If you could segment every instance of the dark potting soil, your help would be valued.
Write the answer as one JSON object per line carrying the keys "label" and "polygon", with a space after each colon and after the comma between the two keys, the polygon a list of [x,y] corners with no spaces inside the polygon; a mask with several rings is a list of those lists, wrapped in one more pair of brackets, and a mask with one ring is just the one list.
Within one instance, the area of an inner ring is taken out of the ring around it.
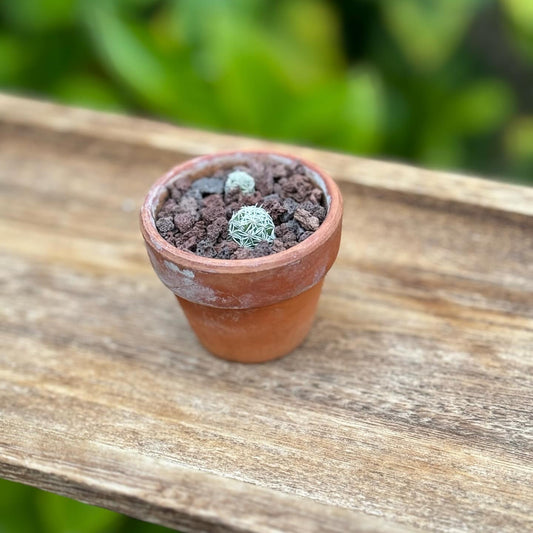
{"label": "dark potting soil", "polygon": [[[256,258],[285,250],[303,241],[316,231],[325,218],[326,214],[324,194],[306,174],[304,167],[298,163],[289,164],[273,163],[269,161],[255,160],[249,164],[215,172],[212,176],[201,178],[195,181],[181,180],[168,186],[169,196],[156,216],[156,226],[163,238],[176,247],[187,250],[204,257],[224,259],[239,259]],[[264,208],[271,216],[275,225],[275,240],[271,242],[263,241],[253,248],[240,247],[228,234],[228,223],[232,215],[242,207],[256,205]],[[245,171],[254,178],[256,191],[251,194],[244,194],[237,188],[225,193],[224,186],[228,175],[235,170]]]}

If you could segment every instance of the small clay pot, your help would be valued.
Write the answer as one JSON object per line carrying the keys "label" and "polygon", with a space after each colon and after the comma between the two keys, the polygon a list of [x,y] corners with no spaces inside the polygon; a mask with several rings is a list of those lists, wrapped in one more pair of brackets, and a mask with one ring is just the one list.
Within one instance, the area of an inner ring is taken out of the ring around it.
{"label": "small clay pot", "polygon": [[[262,362],[283,356],[298,346],[310,330],[324,278],[336,258],[340,243],[342,215],[342,199],[338,187],[328,175],[311,163],[281,153],[242,151],[202,156],[178,165],[152,185],[141,209],[140,224],[150,260],[159,278],[176,296],[192,328],[205,348],[217,356],[230,360],[251,363]],[[177,180],[188,178],[192,180],[211,175],[218,169],[230,169],[258,157],[282,163],[300,162],[306,169],[309,177],[324,191],[327,203],[327,216],[316,232],[300,243],[287,250],[259,258],[232,260],[206,258],[174,247],[159,234],[155,224],[155,215],[169,195],[167,185]]]}

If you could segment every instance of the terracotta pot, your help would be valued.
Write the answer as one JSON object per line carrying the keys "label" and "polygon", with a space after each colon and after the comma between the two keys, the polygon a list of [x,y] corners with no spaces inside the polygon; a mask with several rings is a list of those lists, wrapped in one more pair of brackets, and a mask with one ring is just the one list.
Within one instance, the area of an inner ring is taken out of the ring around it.
{"label": "terracotta pot", "polygon": [[[261,362],[280,357],[290,352],[302,342],[311,327],[324,277],[336,258],[340,243],[342,214],[342,199],[338,187],[328,175],[311,163],[278,152],[242,152],[221,153],[195,158],[177,166],[153,184],[147,195],[141,210],[141,229],[152,265],[159,278],[176,296],[192,328],[203,345],[212,353],[225,359],[243,362]],[[155,225],[155,214],[168,197],[167,184],[186,177],[193,180],[210,175],[219,168],[232,168],[257,157],[268,158],[276,162],[289,163],[297,160],[306,167],[308,174],[326,194],[328,213],[318,230],[304,241],[285,251],[256,259],[228,260],[206,258],[176,248],[161,237]]]}

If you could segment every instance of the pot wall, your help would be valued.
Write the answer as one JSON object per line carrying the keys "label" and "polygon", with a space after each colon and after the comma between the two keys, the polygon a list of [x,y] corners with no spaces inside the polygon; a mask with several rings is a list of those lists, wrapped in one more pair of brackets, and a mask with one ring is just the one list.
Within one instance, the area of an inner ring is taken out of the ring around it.
{"label": "pot wall", "polygon": [[246,309],[220,309],[193,303],[180,298],[178,300],[192,328],[203,345],[212,353],[225,359],[248,363],[264,362],[287,354],[302,342],[311,328],[322,286],[323,279],[311,288],[295,297],[284,300],[272,305]]}

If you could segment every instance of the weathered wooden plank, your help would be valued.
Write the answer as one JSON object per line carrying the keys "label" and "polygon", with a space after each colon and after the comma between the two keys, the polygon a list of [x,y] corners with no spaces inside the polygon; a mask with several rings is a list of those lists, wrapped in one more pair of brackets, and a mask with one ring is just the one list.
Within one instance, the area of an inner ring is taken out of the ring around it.
{"label": "weathered wooden plank", "polygon": [[245,137],[234,136],[178,127],[160,122],[106,113],[100,113],[79,108],[69,108],[48,102],[41,102],[0,93],[0,115],[5,122],[36,127],[66,133],[74,133],[146,147],[151,147],[189,157],[225,150],[244,149],[271,149],[289,152],[320,163],[322,167],[341,180],[398,192],[402,192],[504,210],[512,212],[533,215],[533,189],[440,171],[432,171],[394,162],[378,161],[299,146],[293,146]]}
{"label": "weathered wooden plank", "polygon": [[247,146],[257,142],[2,96],[0,106],[0,475],[184,530],[241,531],[398,531],[402,528],[430,531],[525,531],[533,526],[532,454],[533,226],[529,189],[312,151],[305,154],[329,169],[340,182],[347,207],[340,258],[327,279],[315,327],[305,345],[285,359],[263,365],[243,366],[214,359],[198,346],[174,300],[151,271],[138,230],[137,209],[150,182],[178,160],[206,151]]}

